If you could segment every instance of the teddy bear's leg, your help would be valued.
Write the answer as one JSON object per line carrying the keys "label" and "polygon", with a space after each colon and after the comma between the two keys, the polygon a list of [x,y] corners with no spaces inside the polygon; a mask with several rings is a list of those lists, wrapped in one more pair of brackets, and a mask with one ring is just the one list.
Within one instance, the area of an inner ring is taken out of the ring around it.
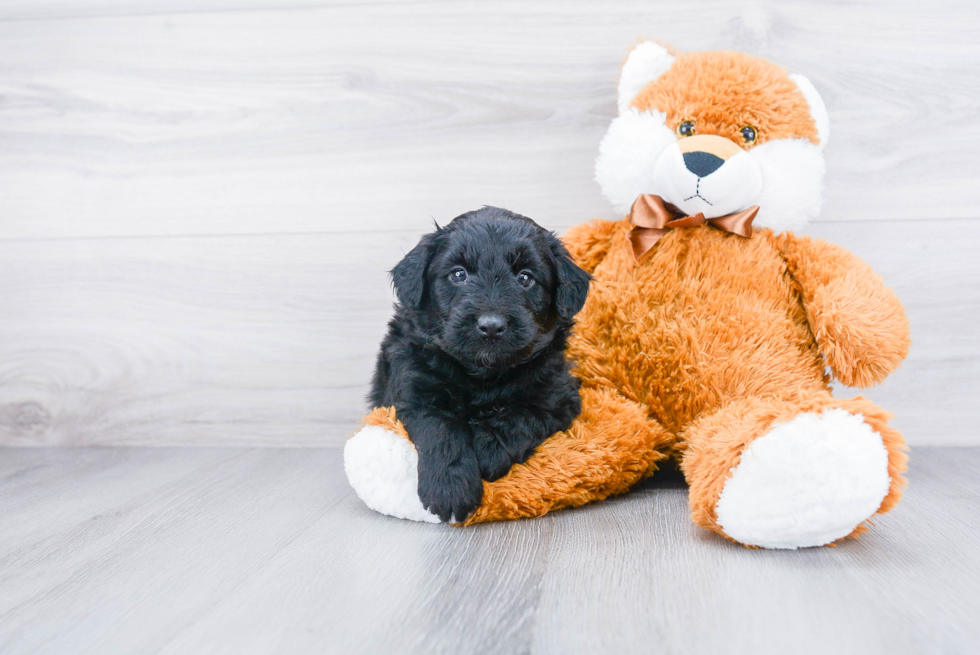
{"label": "teddy bear's leg", "polygon": [[624,492],[639,481],[657,471],[657,462],[667,457],[676,443],[676,438],[650,417],[645,407],[608,388],[583,388],[582,393],[582,412],[567,431],[555,434],[542,444],[524,464],[514,465],[508,474],[492,483],[484,482],[483,502],[467,521],[467,525],[488,521],[541,516],[555,509],[578,506]]}
{"label": "teddy bear's leg", "polygon": [[[491,483],[484,482],[483,502],[465,524],[539,516],[557,508],[577,506],[623,492],[656,470],[658,461],[666,457],[676,438],[649,417],[642,406],[609,389],[582,389],[582,414],[567,431],[553,435],[523,464],[515,465],[508,474]],[[378,408],[365,417],[365,427],[349,439],[345,447],[345,469],[352,486],[366,505],[381,513],[413,520],[438,522],[438,518],[424,509],[417,495],[417,455],[393,409]]]}
{"label": "teddy bear's leg", "polygon": [[862,531],[870,516],[889,511],[900,499],[906,460],[904,441],[900,433],[887,425],[890,415],[864,398],[836,399],[827,392],[817,392],[789,400],[741,398],[697,419],[682,432],[682,469],[689,483],[692,519],[698,524],[746,545],[770,548],[795,548],[825,545]]}
{"label": "teddy bear's leg", "polygon": [[364,418],[364,426],[345,443],[344,460],[345,472],[351,485],[357,494],[368,507],[380,513],[404,519],[438,523],[440,518],[424,508],[418,496],[418,458],[417,453],[404,428],[396,418],[394,408],[376,408]]}

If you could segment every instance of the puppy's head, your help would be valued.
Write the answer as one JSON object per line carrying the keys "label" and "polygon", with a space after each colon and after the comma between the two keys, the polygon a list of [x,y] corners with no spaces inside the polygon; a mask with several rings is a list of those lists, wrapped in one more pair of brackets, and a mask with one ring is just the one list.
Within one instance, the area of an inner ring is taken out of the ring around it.
{"label": "puppy's head", "polygon": [[391,272],[398,299],[403,308],[416,316],[433,344],[474,372],[502,370],[528,359],[545,348],[557,334],[572,325],[572,317],[584,306],[590,276],[573,263],[567,251],[555,236],[527,218],[503,209],[487,207],[458,216],[447,226],[425,236]]}

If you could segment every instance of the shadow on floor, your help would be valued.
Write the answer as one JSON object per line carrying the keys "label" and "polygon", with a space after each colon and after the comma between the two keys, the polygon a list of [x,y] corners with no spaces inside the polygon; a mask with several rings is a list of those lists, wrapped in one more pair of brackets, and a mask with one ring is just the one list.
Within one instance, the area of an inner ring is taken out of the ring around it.
{"label": "shadow on floor", "polygon": [[652,476],[634,486],[631,490],[680,489],[687,489],[687,484],[677,462],[671,459],[659,465],[659,470]]}

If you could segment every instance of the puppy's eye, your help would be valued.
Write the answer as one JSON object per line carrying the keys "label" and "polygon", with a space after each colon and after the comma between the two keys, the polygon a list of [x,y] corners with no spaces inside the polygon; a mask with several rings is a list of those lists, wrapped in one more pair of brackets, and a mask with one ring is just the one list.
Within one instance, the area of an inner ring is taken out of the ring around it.
{"label": "puppy's eye", "polygon": [[458,267],[451,270],[449,277],[451,281],[457,284],[463,283],[467,280],[468,276],[466,270],[460,267]]}
{"label": "puppy's eye", "polygon": [[685,137],[694,136],[696,133],[696,127],[694,121],[690,120],[684,120],[677,125],[676,132],[681,137]]}
{"label": "puppy's eye", "polygon": [[741,128],[740,132],[744,140],[745,144],[751,144],[755,142],[757,137],[757,133],[756,129],[750,126],[745,126]]}
{"label": "puppy's eye", "polygon": [[525,288],[529,288],[533,285],[535,281],[531,275],[528,271],[523,271],[517,275],[517,280],[520,285]]}

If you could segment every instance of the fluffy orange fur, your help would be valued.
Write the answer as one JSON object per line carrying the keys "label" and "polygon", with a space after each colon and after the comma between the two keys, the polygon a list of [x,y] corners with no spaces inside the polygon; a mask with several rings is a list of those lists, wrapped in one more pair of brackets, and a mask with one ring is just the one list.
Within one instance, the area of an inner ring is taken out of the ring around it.
{"label": "fluffy orange fur", "polygon": [[753,147],[772,139],[791,138],[808,138],[815,144],[819,143],[816,126],[810,115],[806,99],[783,68],[764,59],[736,52],[698,52],[678,55],[671,68],[640,92],[632,102],[632,106],[641,110],[653,109],[667,114],[666,124],[674,130],[681,121],[695,118],[698,134],[712,134],[728,138],[741,145],[743,141],[739,131],[746,126],[756,128],[758,135]]}

